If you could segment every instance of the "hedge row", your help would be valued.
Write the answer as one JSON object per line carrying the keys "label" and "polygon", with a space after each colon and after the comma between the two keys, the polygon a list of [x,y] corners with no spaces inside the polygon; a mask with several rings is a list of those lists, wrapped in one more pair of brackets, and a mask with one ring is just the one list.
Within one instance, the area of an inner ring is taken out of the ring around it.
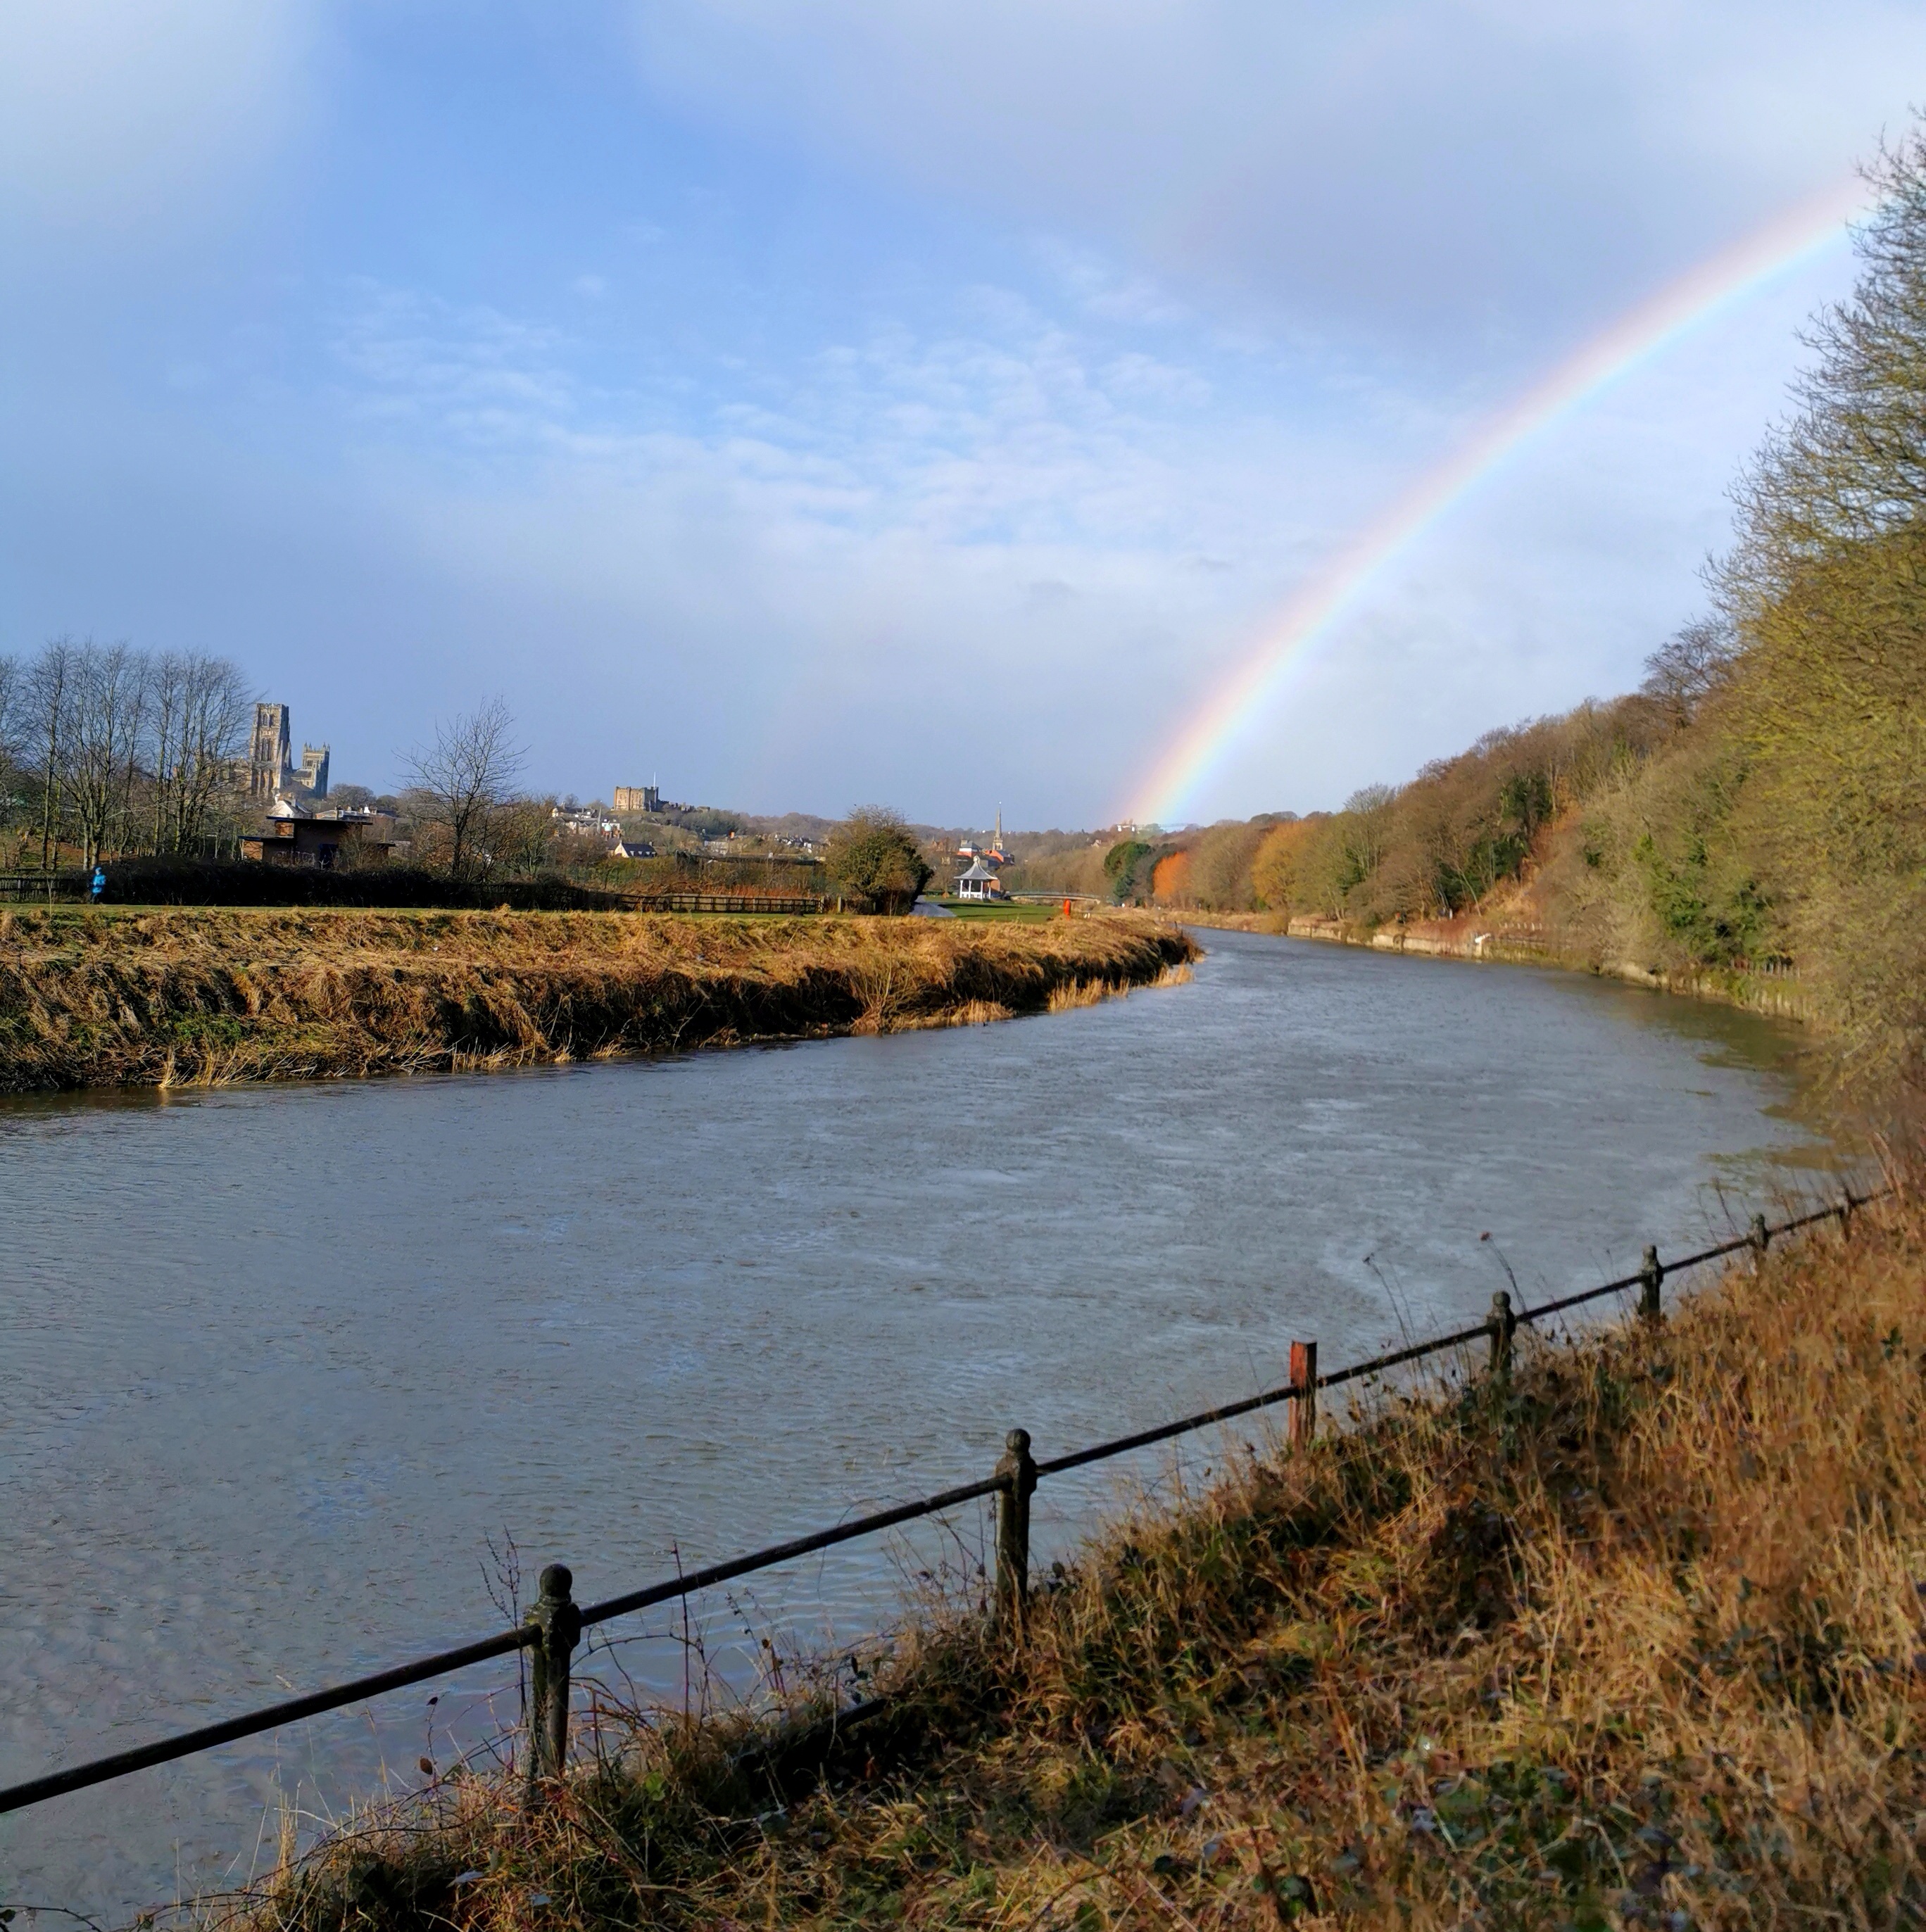
{"label": "hedge row", "polygon": [[[514,911],[619,910],[628,902],[625,895],[581,885],[554,873],[512,880],[461,882],[412,867],[386,867],[355,870],[135,857],[106,863],[104,903],[197,905],[311,905],[388,908],[490,910],[505,906]],[[73,877],[84,893],[85,874]]]}

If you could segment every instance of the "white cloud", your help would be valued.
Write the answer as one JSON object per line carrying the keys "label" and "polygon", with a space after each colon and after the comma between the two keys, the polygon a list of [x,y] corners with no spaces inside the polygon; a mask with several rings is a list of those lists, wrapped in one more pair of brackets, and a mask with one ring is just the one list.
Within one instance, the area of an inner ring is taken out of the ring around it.
{"label": "white cloud", "polygon": [[[525,602],[595,612],[613,679],[702,715],[711,667],[728,664],[733,698],[712,724],[728,752],[711,795],[766,803],[827,764],[860,770],[917,811],[955,812],[957,765],[896,745],[891,718],[941,716],[962,687],[1022,694],[976,757],[1052,818],[1089,818],[1114,804],[1197,698],[1254,644],[1293,584],[1474,424],[1480,407],[1398,392],[1342,365],[1226,360],[1192,331],[1160,331],[1155,356],[1071,308],[1052,316],[1035,294],[980,286],[958,298],[947,330],[880,319],[864,334],[745,368],[680,369],[703,399],[590,381],[585,341],[550,325],[376,288],[362,291],[340,346],[368,485],[440,572]],[[1330,803],[1368,777],[1398,775],[1498,722],[1629,686],[1654,642],[1696,607],[1699,560],[1724,538],[1726,483],[1780,397],[1796,320],[1844,272],[1837,260],[1676,349],[1504,469],[1391,571],[1192,801],[1198,815]],[[1294,404],[1323,383],[1330,406],[1280,412],[1268,392],[1294,386]]]}
{"label": "white cloud", "polygon": [[560,611],[627,646],[599,647],[612,688],[652,692],[693,718],[711,703],[713,668],[728,665],[731,699],[715,723],[730,758],[711,794],[769,804],[800,786],[818,806],[824,768],[860,770],[920,812],[964,808],[891,721],[941,715],[963,693],[992,694],[1004,722],[971,759],[1047,817],[1069,818],[1110,788],[1106,772],[1137,752],[1144,664],[1181,664],[1186,638],[1231,638],[1342,512],[1383,483],[1382,466],[1217,400],[1212,381],[1174,357],[1150,357],[1046,316],[1014,291],[975,288],[956,307],[977,326],[927,334],[898,321],[740,376],[733,392],[714,369],[698,372],[710,406],[686,422],[682,397],[589,381],[583,344],[550,326],[374,286],[357,291],[338,345],[343,396],[364,486],[441,574]]}

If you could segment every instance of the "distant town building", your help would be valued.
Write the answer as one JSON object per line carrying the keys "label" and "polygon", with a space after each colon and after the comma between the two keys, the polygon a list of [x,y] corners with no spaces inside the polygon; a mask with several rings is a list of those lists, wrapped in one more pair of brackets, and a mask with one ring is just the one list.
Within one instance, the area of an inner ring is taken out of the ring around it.
{"label": "distant town building", "polygon": [[328,795],[330,747],[304,744],[300,763],[296,765],[292,758],[290,708],[283,704],[257,703],[244,782],[249,797],[268,801],[281,796],[321,799]]}
{"label": "distant town building", "polygon": [[602,812],[598,807],[572,808],[557,806],[551,808],[551,821],[562,830],[581,836],[598,836],[610,840],[618,836],[621,829],[616,819]]}
{"label": "distant town building", "polygon": [[613,796],[613,808],[616,814],[629,813],[659,814],[662,810],[658,787],[651,785],[644,787],[616,786]]}
{"label": "distant town building", "polygon": [[1010,862],[1005,848],[1000,822],[1000,809],[999,806],[994,832],[991,843],[980,847],[973,839],[966,838],[957,847],[956,856],[960,859],[982,862],[994,870]]}
{"label": "distant town building", "polygon": [[632,860],[652,859],[656,856],[656,848],[649,842],[638,839],[621,838],[611,848],[610,856],[616,859]]}

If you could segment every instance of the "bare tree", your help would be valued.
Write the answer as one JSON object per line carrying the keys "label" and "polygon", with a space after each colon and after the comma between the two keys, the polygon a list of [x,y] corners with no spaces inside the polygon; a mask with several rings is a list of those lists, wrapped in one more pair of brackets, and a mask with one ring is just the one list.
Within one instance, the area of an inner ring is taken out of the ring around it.
{"label": "bare tree", "polygon": [[251,698],[238,669],[230,660],[199,653],[152,655],[122,644],[105,647],[63,638],[50,641],[29,664],[14,668],[12,695],[0,692],[11,723],[0,748],[0,765],[9,754],[38,786],[43,868],[52,868],[66,828],[77,831],[88,864],[117,850],[190,850],[202,841],[209,815],[229,783],[234,762],[244,747]]}
{"label": "bare tree", "polygon": [[471,712],[436,725],[433,746],[411,752],[405,766],[410,784],[430,802],[430,816],[448,835],[449,872],[457,878],[465,878],[487,862],[483,844],[491,816],[506,801],[526,754],[514,741],[514,722],[503,698],[497,696]]}
{"label": "bare tree", "polygon": [[92,866],[114,844],[124,849],[128,842],[133,788],[146,735],[150,666],[148,658],[123,644],[104,647],[88,643],[74,652],[72,668],[68,752],[63,770],[64,787],[74,810],[82,841],[83,865]]}
{"label": "bare tree", "polygon": [[170,832],[171,776],[170,764],[184,706],[186,661],[181,655],[167,652],[154,660],[152,667],[148,724],[152,739],[152,850],[158,855],[166,849]]}
{"label": "bare tree", "polygon": [[0,770],[10,773],[20,754],[21,735],[25,727],[25,705],[26,675],[19,659],[10,655],[0,655]]}
{"label": "bare tree", "polygon": [[65,637],[49,641],[30,668],[24,703],[41,790],[41,864],[43,871],[52,870],[56,853],[74,701],[76,664],[80,647]]}
{"label": "bare tree", "polygon": [[225,658],[189,653],[164,656],[155,663],[151,718],[154,816],[154,850],[190,851],[202,840],[212,801],[246,742],[252,700],[238,668]]}
{"label": "bare tree", "polygon": [[0,655],[0,825],[10,824],[15,806],[25,803],[15,790],[20,776],[19,768],[20,740],[24,725],[25,674],[18,659],[10,655]]}
{"label": "bare tree", "polygon": [[1738,651],[1730,626],[1713,619],[1700,619],[1686,625],[1645,661],[1647,674],[1640,688],[1646,694],[1658,700],[1676,724],[1688,723],[1704,700],[1730,678]]}

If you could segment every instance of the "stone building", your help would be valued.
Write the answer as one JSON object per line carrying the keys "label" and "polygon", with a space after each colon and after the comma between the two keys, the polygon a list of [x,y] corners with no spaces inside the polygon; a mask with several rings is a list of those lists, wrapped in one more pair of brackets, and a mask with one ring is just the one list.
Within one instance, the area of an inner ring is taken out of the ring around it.
{"label": "stone building", "polygon": [[291,756],[290,715],[286,704],[257,702],[245,779],[247,793],[250,798],[271,801],[278,796],[298,796],[312,800],[326,797],[328,784],[329,746],[304,744],[300,763],[296,765]]}

